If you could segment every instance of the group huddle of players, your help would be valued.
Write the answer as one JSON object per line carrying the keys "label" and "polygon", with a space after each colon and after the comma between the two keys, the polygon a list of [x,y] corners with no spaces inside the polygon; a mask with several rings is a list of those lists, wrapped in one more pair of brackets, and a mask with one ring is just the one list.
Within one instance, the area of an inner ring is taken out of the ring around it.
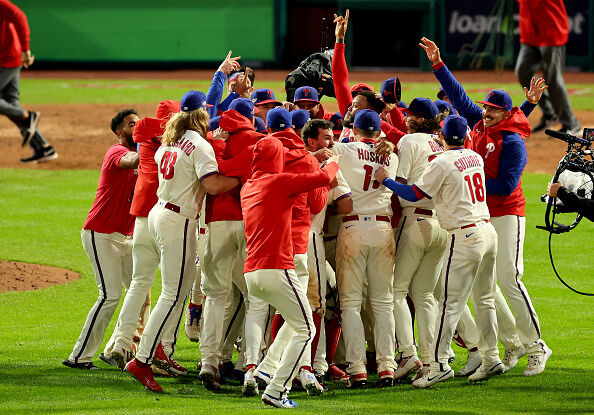
{"label": "group huddle of players", "polygon": [[[83,227],[82,242],[93,266],[100,293],[70,357],[63,362],[68,367],[95,369],[92,361],[120,298],[122,282],[128,290],[113,334],[100,358],[133,374],[148,390],[161,391],[153,375],[184,375],[188,371],[173,358],[182,317],[187,338],[201,343],[200,377],[206,389],[218,390],[226,378],[241,377],[245,396],[262,395],[263,403],[284,409],[298,405],[287,397],[292,386],[302,387],[311,395],[323,394],[328,380],[344,382],[349,389],[363,387],[369,374],[378,372],[378,385],[385,387],[412,376],[412,386],[424,388],[453,377],[451,340],[468,349],[467,364],[455,374],[479,382],[513,368],[524,354],[529,356],[525,376],[540,374],[552,352],[541,338],[539,321],[522,279],[525,205],[520,179],[527,160],[524,139],[531,134],[528,118],[546,87],[541,79],[533,79],[522,107],[514,107],[508,93],[496,89],[476,105],[441,60],[437,46],[424,37],[421,44],[442,87],[436,101],[419,96],[407,105],[400,100],[400,81],[396,76],[383,82],[379,93],[366,84],[349,85],[344,43],[349,12],[335,18],[337,32],[331,72],[340,113],[332,114],[321,105],[317,89],[307,86],[296,89],[293,102],[278,102],[270,88],[254,89],[255,73],[228,55],[215,74],[209,92],[189,91],[178,101],[161,101],[155,117],[139,118],[134,110],[123,110],[113,118],[111,128],[121,141],[106,153],[96,200]],[[150,312],[150,291],[158,265],[162,275],[162,293]],[[499,357],[498,339],[506,351]],[[466,304],[471,300],[475,318]],[[229,95],[222,99],[226,83]]]}

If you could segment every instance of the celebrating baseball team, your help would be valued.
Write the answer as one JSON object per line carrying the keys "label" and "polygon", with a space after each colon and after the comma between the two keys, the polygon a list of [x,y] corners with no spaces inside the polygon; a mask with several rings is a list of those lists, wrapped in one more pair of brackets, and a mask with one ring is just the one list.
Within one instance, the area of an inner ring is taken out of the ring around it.
{"label": "celebrating baseball team", "polygon": [[[350,86],[344,40],[350,18],[348,9],[344,16],[334,15],[336,41],[332,61],[332,77],[339,113],[328,112],[319,101],[321,89],[305,85],[296,89],[292,102],[278,102],[270,88],[254,88],[256,73],[229,53],[215,73],[208,92],[188,91],[177,101],[160,101],[154,117],[140,118],[134,109],[123,109],[111,120],[111,129],[120,142],[106,151],[96,196],[81,233],[83,247],[91,262],[99,293],[65,366],[73,368],[98,369],[92,362],[120,300],[123,284],[126,293],[114,331],[99,358],[134,375],[149,391],[163,391],[154,376],[184,376],[189,372],[174,359],[182,318],[186,337],[201,344],[200,379],[206,389],[215,391],[232,378],[243,382],[243,396],[261,396],[262,403],[284,409],[298,406],[287,396],[292,388],[302,388],[310,395],[323,395],[329,381],[341,382],[350,389],[365,387],[369,374],[378,374],[377,386],[429,388],[458,375],[476,383],[510,370],[526,355],[525,377],[541,374],[552,352],[542,338],[537,312],[522,281],[526,207],[520,180],[528,158],[524,139],[532,134],[528,118],[545,90],[544,80],[533,77],[525,92],[526,100],[517,108],[506,91],[491,90],[483,101],[473,102],[442,60],[437,45],[427,38],[420,39],[440,86],[437,100],[421,97],[402,103],[398,76],[384,81],[379,92],[363,82]],[[465,366],[454,372],[452,341],[469,351]],[[151,310],[151,290],[158,266],[161,272],[161,294]],[[498,339],[505,349],[499,355]]]}

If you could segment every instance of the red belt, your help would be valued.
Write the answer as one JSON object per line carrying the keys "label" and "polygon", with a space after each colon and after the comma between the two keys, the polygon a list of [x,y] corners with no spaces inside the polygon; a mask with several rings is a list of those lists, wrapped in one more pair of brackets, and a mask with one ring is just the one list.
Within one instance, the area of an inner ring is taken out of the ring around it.
{"label": "red belt", "polygon": [[429,216],[433,216],[433,211],[431,210],[423,209],[419,208],[415,208],[414,213],[417,214],[425,215]]}
{"label": "red belt", "polygon": [[[342,222],[345,222],[359,220],[359,215],[349,215],[351,216],[347,216],[343,217]],[[375,217],[376,221],[379,221],[390,222],[390,218],[388,216],[376,215]]]}
{"label": "red belt", "polygon": [[[169,202],[167,202],[163,207],[167,209],[173,211],[179,214],[180,214],[181,210],[179,206],[176,205]],[[199,217],[199,213],[196,217],[197,220]]]}
{"label": "red belt", "polygon": [[200,228],[199,231],[200,234],[204,234],[206,233],[206,229],[204,228]]}
{"label": "red belt", "polygon": [[[478,226],[474,223],[472,224],[463,226],[459,229],[466,229],[471,227],[475,227]],[[486,220],[483,222],[488,223],[489,223],[489,220]]]}

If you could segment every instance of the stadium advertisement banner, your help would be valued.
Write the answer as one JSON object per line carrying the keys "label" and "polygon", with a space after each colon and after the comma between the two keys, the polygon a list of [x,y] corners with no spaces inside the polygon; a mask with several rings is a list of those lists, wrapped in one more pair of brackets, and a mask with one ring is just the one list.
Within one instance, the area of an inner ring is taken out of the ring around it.
{"label": "stadium advertisement banner", "polygon": [[[478,35],[485,32],[485,36],[478,50],[484,50],[489,33],[497,29],[500,35],[498,41],[499,47],[497,52],[502,52],[504,34],[509,30],[509,19],[501,19],[496,15],[495,4],[500,2],[489,1],[485,2],[473,0],[447,0],[445,6],[445,50],[447,54],[458,54],[462,45],[467,44],[472,44]],[[589,57],[591,52],[591,41],[589,31],[591,20],[590,11],[588,7],[589,2],[582,0],[565,0],[565,4],[568,14],[570,32],[566,50],[567,56]],[[514,48],[514,56],[519,49],[519,4],[514,0],[512,16]]]}

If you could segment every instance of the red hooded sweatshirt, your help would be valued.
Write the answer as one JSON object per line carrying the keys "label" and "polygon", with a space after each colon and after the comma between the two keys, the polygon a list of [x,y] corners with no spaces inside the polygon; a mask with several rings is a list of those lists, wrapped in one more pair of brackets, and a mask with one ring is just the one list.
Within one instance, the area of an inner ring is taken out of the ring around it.
{"label": "red hooded sweatshirt", "polygon": [[244,273],[262,269],[294,269],[294,252],[292,240],[291,219],[295,198],[299,195],[310,191],[318,187],[328,186],[338,171],[338,165],[333,162],[327,164],[324,168],[313,173],[282,173],[284,165],[284,152],[283,147],[279,140],[270,136],[261,140],[255,145],[253,153],[253,175],[241,189],[241,204],[245,225],[247,258],[245,264]]}
{"label": "red hooded sweatshirt", "polygon": [[[484,161],[485,179],[489,181],[498,177],[501,161],[507,154],[501,152],[504,140],[514,139],[512,133],[518,141],[530,136],[531,132],[530,123],[522,111],[517,107],[513,107],[509,118],[505,119],[493,127],[485,128],[483,119],[479,121],[474,127],[471,133],[472,140],[466,142],[466,146],[481,155]],[[520,179],[510,195],[500,195],[487,193],[487,204],[492,217],[510,215],[525,216],[525,201]]]}
{"label": "red hooded sweatshirt", "polygon": [[529,45],[538,47],[543,46],[561,46],[567,43],[569,34],[568,17],[566,9],[563,0],[518,0],[520,17],[519,21],[520,35],[520,42]]}
{"label": "red hooded sweatshirt", "polygon": [[[212,144],[217,159],[221,158],[227,160],[238,154],[251,145],[253,145],[262,138],[264,134],[256,132],[254,124],[248,119],[235,110],[231,109],[224,112],[219,121],[219,127],[230,134],[226,141],[214,140]],[[240,202],[240,187],[236,187],[228,192],[214,196],[209,194],[206,195],[205,216],[205,222],[208,223],[218,221],[243,220]],[[248,164],[244,161],[246,169],[251,169],[251,163]],[[219,143],[225,143],[224,147]]]}
{"label": "red hooded sweatshirt", "polygon": [[23,11],[9,1],[5,0],[0,0],[0,67],[9,68],[14,68],[22,66],[21,53],[30,49],[30,31],[27,19]]}
{"label": "red hooded sweatshirt", "polygon": [[171,115],[180,111],[180,103],[176,101],[164,100],[159,103],[156,113],[156,118],[145,117],[138,121],[135,126],[133,132],[133,139],[135,143],[139,144],[139,155],[138,178],[134,191],[134,196],[130,210],[130,214],[137,217],[147,217],[149,212],[158,200],[157,194],[158,184],[158,168],[154,159],[154,155],[161,144],[160,137],[163,133],[167,122]]}

